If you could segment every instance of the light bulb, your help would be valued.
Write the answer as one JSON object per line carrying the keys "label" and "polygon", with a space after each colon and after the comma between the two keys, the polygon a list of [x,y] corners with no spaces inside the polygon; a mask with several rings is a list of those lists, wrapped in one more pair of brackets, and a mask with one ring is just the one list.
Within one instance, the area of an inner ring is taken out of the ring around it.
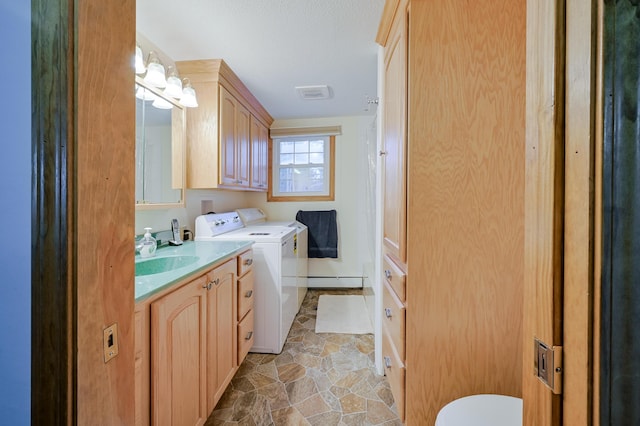
{"label": "light bulb", "polygon": [[198,107],[195,91],[191,85],[188,79],[184,79],[185,82],[183,90],[181,99],[180,100],[180,104],[186,107]]}
{"label": "light bulb", "polygon": [[165,69],[157,57],[154,52],[150,52],[149,57],[147,68],[147,72],[144,78],[144,81],[149,84],[159,88],[164,88],[166,85]]}
{"label": "light bulb", "polygon": [[141,48],[137,45],[136,47],[135,54],[135,73],[138,74],[143,74],[146,70],[146,68],[144,64],[143,53]]}

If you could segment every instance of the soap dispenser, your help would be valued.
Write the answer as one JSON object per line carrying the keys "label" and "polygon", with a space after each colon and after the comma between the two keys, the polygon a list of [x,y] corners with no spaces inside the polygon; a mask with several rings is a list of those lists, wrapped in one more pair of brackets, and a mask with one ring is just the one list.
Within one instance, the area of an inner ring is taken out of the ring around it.
{"label": "soap dispenser", "polygon": [[145,228],[145,233],[141,241],[140,256],[143,258],[153,257],[156,251],[157,245],[156,239],[152,236],[150,232],[152,228]]}

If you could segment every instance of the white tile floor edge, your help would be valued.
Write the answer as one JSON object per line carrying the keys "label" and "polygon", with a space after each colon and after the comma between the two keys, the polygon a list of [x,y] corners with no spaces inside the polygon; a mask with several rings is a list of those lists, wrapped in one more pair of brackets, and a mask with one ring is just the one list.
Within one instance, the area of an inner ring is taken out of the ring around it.
{"label": "white tile floor edge", "polygon": [[315,333],[371,334],[373,334],[373,328],[366,307],[364,296],[358,295],[320,295],[318,302]]}

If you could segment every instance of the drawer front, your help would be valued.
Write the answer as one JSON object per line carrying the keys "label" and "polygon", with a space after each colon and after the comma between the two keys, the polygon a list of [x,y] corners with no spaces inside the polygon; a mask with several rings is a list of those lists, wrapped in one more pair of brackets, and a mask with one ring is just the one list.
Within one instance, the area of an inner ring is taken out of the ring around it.
{"label": "drawer front", "polygon": [[394,262],[389,256],[385,255],[383,262],[383,273],[386,281],[395,292],[401,302],[405,303],[405,274]]}
{"label": "drawer front", "polygon": [[238,325],[238,329],[237,330],[238,334],[237,338],[238,344],[238,365],[240,365],[253,345],[254,339],[254,311],[250,310],[248,314],[244,318]]}
{"label": "drawer front", "polygon": [[253,250],[247,250],[238,256],[238,277],[242,277],[246,273],[253,268]]}
{"label": "drawer front", "polygon": [[398,298],[386,281],[383,286],[383,304],[382,321],[384,329],[393,343],[401,360],[405,360],[405,308],[403,304]]}
{"label": "drawer front", "polygon": [[388,380],[396,405],[399,417],[404,423],[405,419],[405,376],[406,372],[404,364],[399,358],[387,333],[383,332],[382,337],[382,353],[384,370]]}
{"label": "drawer front", "polygon": [[254,273],[251,269],[247,274],[238,279],[237,296],[238,309],[237,310],[238,313],[237,318],[239,322],[253,307],[254,293]]}

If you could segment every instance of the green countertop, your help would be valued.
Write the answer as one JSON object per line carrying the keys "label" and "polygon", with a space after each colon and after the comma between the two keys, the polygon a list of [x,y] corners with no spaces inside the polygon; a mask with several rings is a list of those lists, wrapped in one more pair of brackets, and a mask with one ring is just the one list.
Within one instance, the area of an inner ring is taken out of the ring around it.
{"label": "green countertop", "polygon": [[170,271],[138,276],[135,277],[135,303],[140,302],[182,280],[189,275],[195,275],[205,271],[216,263],[230,258],[252,247],[253,241],[237,241],[225,240],[223,241],[186,241],[183,245],[161,248],[156,251],[156,256],[143,259],[137,254],[135,258],[136,263],[164,257],[189,256],[197,256],[197,260],[190,264]]}

